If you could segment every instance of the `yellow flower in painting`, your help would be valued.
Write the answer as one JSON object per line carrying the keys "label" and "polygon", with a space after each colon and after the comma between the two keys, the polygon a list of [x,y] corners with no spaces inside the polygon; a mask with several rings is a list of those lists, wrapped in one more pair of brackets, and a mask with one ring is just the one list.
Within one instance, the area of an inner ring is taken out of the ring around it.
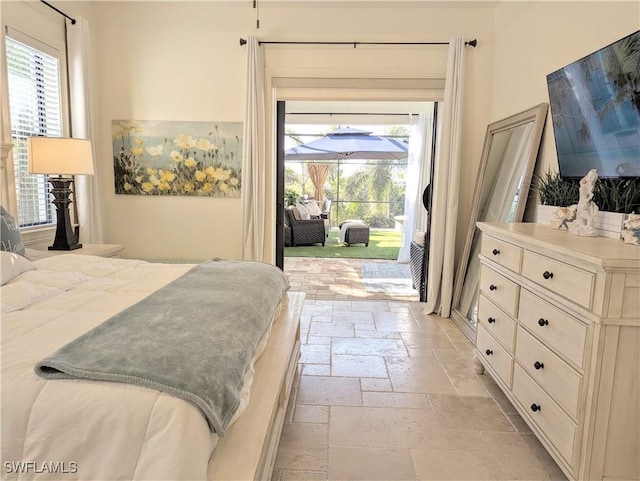
{"label": "yellow flower in painting", "polygon": [[157,170],[154,167],[148,166],[146,170],[148,175],[155,175],[157,174]]}
{"label": "yellow flower in painting", "polygon": [[161,171],[161,182],[163,181],[167,182],[171,182],[175,180],[175,173],[174,175],[171,171],[165,170],[163,171]]}
{"label": "yellow flower in painting", "polygon": [[171,185],[167,182],[163,180],[159,182],[158,188],[160,191],[164,191],[169,190],[170,186]]}
{"label": "yellow flower in painting", "polygon": [[218,185],[220,186],[218,186],[221,192],[225,193],[229,191],[229,185],[223,182]]}
{"label": "yellow flower in painting", "polygon": [[170,153],[172,160],[177,163],[181,162],[183,159],[183,157],[178,151],[174,150]]}
{"label": "yellow flower in painting", "polygon": [[202,188],[202,190],[204,193],[208,193],[213,189],[213,185],[211,182],[206,182]]}
{"label": "yellow flower in painting", "polygon": [[228,182],[232,187],[237,187],[239,183],[239,179],[235,178],[230,178]]}
{"label": "yellow flower in painting", "polygon": [[148,193],[154,190],[155,188],[155,187],[152,183],[148,182],[144,182],[143,184],[142,182],[142,189],[146,192]]}
{"label": "yellow flower in painting", "polygon": [[193,147],[195,144],[195,140],[191,135],[185,134],[180,134],[174,139],[173,143],[178,146],[178,147],[187,149]]}
{"label": "yellow flower in painting", "polygon": [[197,170],[195,173],[195,177],[197,181],[202,182],[206,180],[207,176],[205,172]]}
{"label": "yellow flower in painting", "polygon": [[194,186],[192,183],[188,182],[186,182],[183,186],[184,191],[186,192],[190,192],[194,190]]}
{"label": "yellow flower in painting", "polygon": [[151,175],[149,178],[149,182],[154,185],[157,186],[160,182],[160,181],[155,175]]}
{"label": "yellow flower in painting", "polygon": [[213,180],[214,179],[215,171],[213,167],[211,166],[207,166],[204,171],[206,173],[207,177],[209,180]]}
{"label": "yellow flower in painting", "polygon": [[195,167],[197,166],[197,162],[196,161],[193,157],[188,157],[184,162],[185,166],[190,167]]}
{"label": "yellow flower in painting", "polygon": [[128,191],[132,190],[133,186],[129,182],[125,182],[124,184],[124,188],[127,192]]}
{"label": "yellow flower in painting", "polygon": [[142,139],[138,138],[137,137],[134,141],[135,144],[139,146],[143,144],[143,143]]}
{"label": "yellow flower in painting", "polygon": [[142,155],[144,153],[144,149],[140,147],[132,147],[130,150],[133,155],[138,156]]}
{"label": "yellow flower in painting", "polygon": [[160,145],[154,146],[150,146],[146,148],[147,153],[153,157],[155,157],[161,155],[163,151],[163,146],[161,143]]}
{"label": "yellow flower in painting", "polygon": [[219,167],[220,168],[216,168],[212,175],[214,179],[218,180],[219,181],[224,181],[230,178],[230,171],[228,170],[223,169]]}
{"label": "yellow flower in painting", "polygon": [[216,148],[215,144],[212,144],[209,140],[204,138],[201,138],[197,140],[194,147],[200,150],[205,151],[211,150]]}
{"label": "yellow flower in painting", "polygon": [[142,184],[143,177],[141,176],[136,176],[135,181],[135,182],[140,184],[141,182]]}

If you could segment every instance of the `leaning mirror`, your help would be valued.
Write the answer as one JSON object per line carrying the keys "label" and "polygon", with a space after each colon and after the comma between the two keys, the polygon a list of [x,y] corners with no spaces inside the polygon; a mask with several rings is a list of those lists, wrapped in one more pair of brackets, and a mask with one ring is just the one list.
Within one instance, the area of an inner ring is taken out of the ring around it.
{"label": "leaning mirror", "polygon": [[491,124],[487,128],[470,217],[469,227],[456,275],[453,300],[452,317],[456,323],[471,340],[475,342],[475,328],[477,321],[477,294],[478,290],[480,235],[475,222],[520,222],[522,219],[547,112],[548,104],[543,103],[528,110]]}

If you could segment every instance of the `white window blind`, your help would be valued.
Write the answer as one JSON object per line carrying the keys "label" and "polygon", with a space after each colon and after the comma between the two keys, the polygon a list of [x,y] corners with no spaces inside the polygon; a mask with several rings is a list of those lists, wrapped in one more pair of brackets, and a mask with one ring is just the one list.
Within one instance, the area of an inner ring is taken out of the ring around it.
{"label": "white window blind", "polygon": [[6,50],[8,77],[8,84],[16,190],[19,215],[19,223],[21,227],[51,224],[56,222],[55,209],[50,200],[47,176],[31,174],[27,171],[27,152],[26,139],[31,136],[62,137],[62,122],[60,72],[60,62],[58,58],[42,50],[7,36],[6,41]]}

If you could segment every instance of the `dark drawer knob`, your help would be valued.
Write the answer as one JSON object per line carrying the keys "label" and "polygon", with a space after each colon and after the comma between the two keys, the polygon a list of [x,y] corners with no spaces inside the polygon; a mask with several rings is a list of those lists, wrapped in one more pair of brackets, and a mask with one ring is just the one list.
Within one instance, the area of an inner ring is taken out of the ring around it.
{"label": "dark drawer knob", "polygon": [[495,318],[489,317],[487,321],[491,324],[491,323],[495,323]]}
{"label": "dark drawer knob", "polygon": [[489,287],[490,290],[493,291],[497,290],[497,286],[492,284]]}
{"label": "dark drawer knob", "polygon": [[548,320],[544,319],[545,318],[540,318],[538,321],[538,325],[541,327],[547,326],[548,324]]}
{"label": "dark drawer knob", "polygon": [[536,412],[541,410],[541,406],[535,403],[531,405],[531,410],[534,412]]}
{"label": "dark drawer knob", "polygon": [[543,274],[544,279],[548,280],[549,279],[553,278],[553,273],[548,271],[545,271]]}
{"label": "dark drawer knob", "polygon": [[544,364],[540,362],[536,361],[534,364],[534,368],[538,370],[542,369],[544,368]]}
{"label": "dark drawer knob", "polygon": [[492,355],[493,353],[493,351],[489,349],[488,348],[485,352],[487,356]]}
{"label": "dark drawer knob", "polygon": [[495,255],[499,255],[500,254],[500,250],[496,249],[493,249],[492,253],[495,257]]}

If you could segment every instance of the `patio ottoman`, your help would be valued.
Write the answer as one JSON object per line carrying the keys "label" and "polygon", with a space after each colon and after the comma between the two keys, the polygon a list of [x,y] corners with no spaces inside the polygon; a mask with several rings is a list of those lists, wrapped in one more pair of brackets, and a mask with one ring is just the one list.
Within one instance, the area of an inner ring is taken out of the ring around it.
{"label": "patio ottoman", "polygon": [[368,247],[370,230],[369,226],[362,221],[355,221],[351,220],[340,223],[340,240],[349,246],[352,244],[363,243]]}

